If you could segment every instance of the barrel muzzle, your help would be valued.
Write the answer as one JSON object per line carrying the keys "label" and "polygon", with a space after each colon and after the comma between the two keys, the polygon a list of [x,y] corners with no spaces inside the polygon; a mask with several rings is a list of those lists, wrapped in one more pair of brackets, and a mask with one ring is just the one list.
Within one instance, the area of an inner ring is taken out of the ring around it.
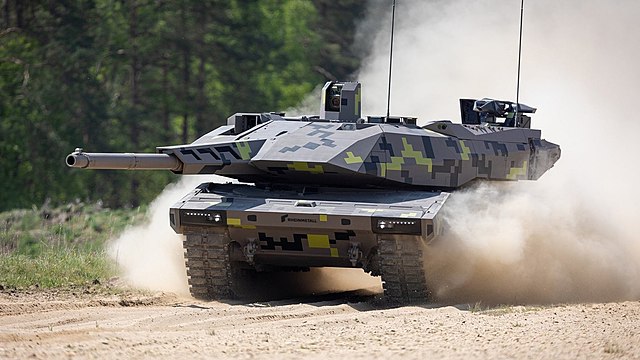
{"label": "barrel muzzle", "polygon": [[85,153],[80,147],[66,157],[66,162],[67,166],[74,168],[103,169],[132,170],[170,170],[176,172],[180,172],[183,167],[182,162],[173,155],[165,154],[125,153]]}

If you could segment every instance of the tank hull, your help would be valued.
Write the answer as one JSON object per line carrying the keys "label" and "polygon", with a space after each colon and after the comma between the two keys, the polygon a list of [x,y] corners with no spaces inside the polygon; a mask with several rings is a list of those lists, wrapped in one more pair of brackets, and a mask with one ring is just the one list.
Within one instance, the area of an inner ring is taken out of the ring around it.
{"label": "tank hull", "polygon": [[277,189],[259,188],[249,185],[204,183],[171,208],[171,225],[178,234],[197,234],[211,232],[228,232],[230,239],[243,249],[252,242],[257,245],[252,261],[255,265],[302,266],[325,266],[354,267],[348,251],[356,245],[363,253],[356,266],[366,266],[366,258],[377,245],[377,238],[381,236],[410,235],[419,237],[426,243],[434,238],[438,230],[437,215],[449,194],[444,192],[362,190],[340,188],[316,188],[304,194],[292,189]]}
{"label": "tank hull", "polygon": [[[440,230],[438,213],[449,196],[446,192],[412,191],[355,190],[351,188],[262,188],[250,185],[203,183],[170,208],[170,223],[177,233],[187,235],[185,245],[188,270],[194,296],[207,299],[233,297],[233,279],[231,267],[253,271],[304,270],[313,267],[358,267],[376,276],[381,275],[386,294],[393,301],[404,302],[428,301],[429,293],[423,273],[422,252],[427,244],[436,238]],[[206,255],[215,251],[227,257],[211,259],[217,268],[206,273],[193,270],[208,262]],[[220,268],[224,271],[222,291],[216,282]],[[413,289],[405,287],[411,284],[411,279],[418,279]],[[396,273],[401,273],[402,279],[395,279]],[[197,286],[205,282],[204,290]],[[395,296],[393,287],[399,287]]]}

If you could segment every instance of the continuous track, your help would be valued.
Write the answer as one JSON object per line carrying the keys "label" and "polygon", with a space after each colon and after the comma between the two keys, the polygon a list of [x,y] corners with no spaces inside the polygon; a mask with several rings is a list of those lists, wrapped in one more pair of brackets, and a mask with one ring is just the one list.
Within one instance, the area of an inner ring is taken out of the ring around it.
{"label": "continuous track", "polygon": [[232,278],[232,271],[229,256],[229,238],[223,233],[188,234],[183,244],[186,254],[186,261],[188,280],[192,296],[198,299],[208,300],[225,299],[229,299],[234,297]]}
{"label": "continuous track", "polygon": [[423,251],[424,246],[422,242],[418,237],[411,236],[399,237],[401,236],[389,237],[380,236],[378,239],[378,253],[380,264],[380,270],[383,283],[384,294],[388,301],[392,303],[404,304],[413,303],[423,303],[428,302],[431,298],[431,293],[427,285],[424,268]]}
{"label": "continuous track", "polygon": [[[234,299],[243,274],[241,269],[234,269],[230,260],[229,251],[230,240],[225,233],[187,234],[184,244],[188,279],[192,296],[199,299],[207,300]],[[378,241],[378,253],[379,269],[382,277],[384,293],[389,302],[399,304],[422,303],[428,302],[431,298],[431,293],[427,285],[423,262],[423,242],[416,236],[400,236],[396,235],[392,237],[379,236]]]}

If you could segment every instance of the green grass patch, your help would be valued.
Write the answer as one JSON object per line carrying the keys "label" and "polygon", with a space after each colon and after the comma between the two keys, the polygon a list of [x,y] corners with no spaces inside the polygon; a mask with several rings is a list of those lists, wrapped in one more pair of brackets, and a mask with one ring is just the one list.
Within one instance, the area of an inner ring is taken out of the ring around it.
{"label": "green grass patch", "polygon": [[37,285],[42,288],[51,288],[91,284],[94,280],[103,281],[117,274],[116,266],[105,252],[105,246],[109,240],[116,237],[128,226],[144,220],[145,208],[111,210],[103,208],[98,204],[73,203],[56,208],[38,208],[13,210],[0,213],[0,285],[10,288],[25,288]]}
{"label": "green grass patch", "polygon": [[145,208],[111,210],[103,208],[97,204],[74,203],[56,208],[39,208],[14,210],[0,213],[0,254],[4,255],[15,253],[34,256],[57,249],[64,251],[90,251],[97,252],[101,251],[108,240],[117,236],[127,227],[143,219],[145,212]]}
{"label": "green grass patch", "polygon": [[81,252],[69,250],[65,251],[59,249],[40,253],[37,257],[17,253],[0,256],[0,284],[9,288],[27,288],[36,285],[41,288],[51,288],[84,285],[90,284],[96,280],[103,282],[116,274],[117,270],[112,260],[103,252]]}

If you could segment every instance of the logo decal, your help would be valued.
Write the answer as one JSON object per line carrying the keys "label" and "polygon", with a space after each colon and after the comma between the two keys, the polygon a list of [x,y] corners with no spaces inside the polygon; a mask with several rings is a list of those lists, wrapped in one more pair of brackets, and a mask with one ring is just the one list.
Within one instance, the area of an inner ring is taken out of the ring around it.
{"label": "logo decal", "polygon": [[289,214],[285,214],[280,217],[282,223],[283,222],[287,222],[306,223],[317,223],[317,219],[307,218],[299,218],[289,217]]}

